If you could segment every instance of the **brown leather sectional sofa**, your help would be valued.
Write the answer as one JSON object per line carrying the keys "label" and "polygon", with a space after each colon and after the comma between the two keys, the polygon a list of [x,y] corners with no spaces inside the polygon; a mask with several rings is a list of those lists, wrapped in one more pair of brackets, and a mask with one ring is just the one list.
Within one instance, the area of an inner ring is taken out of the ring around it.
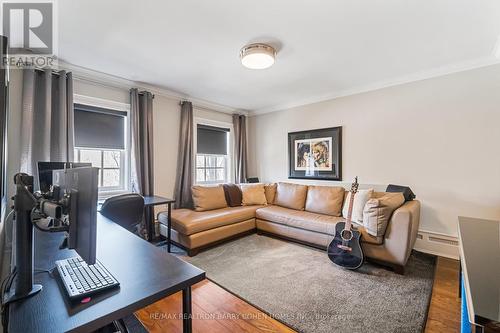
{"label": "brown leather sectional sofa", "polygon": [[[280,237],[326,250],[334,235],[336,223],[345,219],[333,209],[331,208],[346,200],[343,191],[339,201],[338,192],[332,195],[333,187],[286,184],[286,186],[278,186],[276,194],[269,194],[266,187],[267,205],[254,205],[222,208],[204,211],[198,211],[187,209],[177,209],[172,211],[172,241],[188,251],[188,255],[193,256],[203,249],[213,246],[226,240],[255,232]],[[393,211],[383,235],[376,237],[368,233],[363,225],[354,224],[362,234],[362,247],[367,258],[392,267],[397,273],[402,273],[415,242],[419,223],[420,205],[419,201],[414,200],[405,202],[398,208]],[[159,213],[159,221],[166,225],[168,216],[164,213]],[[383,197],[385,192],[374,192],[372,197]]]}

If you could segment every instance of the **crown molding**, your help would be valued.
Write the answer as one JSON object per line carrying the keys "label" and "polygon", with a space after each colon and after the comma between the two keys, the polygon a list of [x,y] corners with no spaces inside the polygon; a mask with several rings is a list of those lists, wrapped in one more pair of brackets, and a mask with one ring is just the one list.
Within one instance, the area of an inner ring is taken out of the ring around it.
{"label": "crown molding", "polygon": [[162,96],[167,98],[179,100],[188,100],[192,102],[194,108],[230,114],[243,114],[248,116],[248,111],[234,108],[216,103],[193,97],[193,96],[148,83],[134,81],[110,74],[105,73],[69,63],[63,60],[58,60],[58,69],[73,72],[73,79],[87,82],[105,87],[111,87],[122,90],[128,90],[132,88],[136,88],[146,90],[156,95]]}
{"label": "crown molding", "polygon": [[316,103],[353,95],[377,90],[390,87],[424,80],[479,68],[493,65],[500,64],[500,59],[492,56],[444,66],[430,70],[424,71],[409,75],[382,81],[371,84],[334,92],[310,98],[288,103],[276,105],[272,107],[253,110],[249,112],[249,116],[255,116],[275,112],[282,111],[293,108]]}

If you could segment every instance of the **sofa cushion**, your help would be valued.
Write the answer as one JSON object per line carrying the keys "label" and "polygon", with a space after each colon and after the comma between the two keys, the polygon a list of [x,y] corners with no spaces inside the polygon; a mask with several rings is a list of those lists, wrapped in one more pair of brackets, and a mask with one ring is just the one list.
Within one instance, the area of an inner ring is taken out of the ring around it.
{"label": "sofa cushion", "polygon": [[266,205],[267,203],[265,193],[264,184],[242,184],[240,185],[242,192],[242,205],[246,206],[253,205]]}
{"label": "sofa cushion", "polygon": [[242,204],[242,194],[241,190],[239,186],[235,184],[223,184],[223,187],[226,201],[228,206],[233,207],[241,206]]}
{"label": "sofa cushion", "polygon": [[309,186],[308,188],[306,201],[305,208],[306,211],[316,213],[329,215],[338,217],[342,215],[342,206],[344,198],[344,194],[345,190],[343,187],[325,186]]}
{"label": "sofa cushion", "polygon": [[403,193],[386,193],[386,194],[377,198],[373,198],[367,201],[363,211],[363,225],[369,234],[375,236],[384,236],[386,231],[387,226],[393,212],[402,205],[405,201]]}
{"label": "sofa cushion", "polygon": [[331,235],[335,235],[335,224],[340,221],[343,221],[343,218],[303,211],[294,210],[278,206],[266,206],[268,207],[261,208],[256,211],[256,217],[259,219],[290,226],[293,227]]}
{"label": "sofa cushion", "polygon": [[[256,217],[257,219],[271,222],[299,229],[325,234],[333,237],[335,234],[335,227],[338,222],[346,221],[343,217],[337,217],[303,211],[292,210],[290,209],[277,206],[267,206],[256,210]],[[361,234],[361,238],[362,242],[379,245],[383,243],[383,237],[381,236],[376,237],[369,234],[363,226],[359,224],[353,224]]]}
{"label": "sofa cushion", "polygon": [[307,185],[302,185],[296,184],[279,182],[277,186],[276,196],[275,199],[274,204],[279,206],[293,209],[298,210],[304,210],[307,193]]}
{"label": "sofa cushion", "polygon": [[277,188],[277,184],[276,183],[272,183],[270,184],[265,184],[264,186],[267,204],[274,204],[276,193]]}
{"label": "sofa cushion", "polygon": [[[184,235],[189,235],[223,226],[240,222],[255,218],[255,210],[263,206],[241,206],[239,207],[229,207],[215,210],[200,212],[188,209],[178,209],[172,210],[171,216],[172,218],[172,228]],[[167,222],[167,217],[166,213],[160,213],[159,217],[159,221],[165,225]]]}
{"label": "sofa cushion", "polygon": [[223,188],[221,185],[215,186],[200,186],[196,185],[192,187],[192,194],[194,206],[196,211],[204,211],[217,209],[227,207],[227,205]]}
{"label": "sofa cushion", "polygon": [[[354,222],[361,224],[363,223],[363,210],[366,203],[373,195],[374,192],[372,188],[367,190],[360,190],[355,194],[354,199],[351,220]],[[343,218],[347,218],[350,200],[351,196],[351,192],[348,192],[345,200],[343,205],[342,214]]]}

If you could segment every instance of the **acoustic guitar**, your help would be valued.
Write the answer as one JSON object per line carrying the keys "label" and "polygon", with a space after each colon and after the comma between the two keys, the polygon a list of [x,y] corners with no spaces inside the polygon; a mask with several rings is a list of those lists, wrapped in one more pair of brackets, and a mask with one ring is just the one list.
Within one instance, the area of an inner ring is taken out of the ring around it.
{"label": "acoustic guitar", "polygon": [[359,268],[363,263],[364,256],[360,244],[361,233],[357,230],[353,229],[351,220],[354,198],[358,188],[357,176],[350,190],[350,199],[347,217],[345,222],[338,222],[335,227],[335,236],[331,243],[329,244],[327,252],[330,259],[335,264],[345,268],[353,270]]}

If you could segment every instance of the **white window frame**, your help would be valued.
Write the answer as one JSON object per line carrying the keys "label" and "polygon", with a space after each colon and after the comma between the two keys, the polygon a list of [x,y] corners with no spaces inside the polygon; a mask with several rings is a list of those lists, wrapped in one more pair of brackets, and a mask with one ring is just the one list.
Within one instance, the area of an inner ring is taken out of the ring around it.
{"label": "white window frame", "polygon": [[[101,184],[99,184],[99,188],[101,192],[105,193],[110,192],[123,192],[127,188],[126,179],[127,179],[126,174],[127,166],[126,168],[127,150],[125,149],[115,149],[97,148],[79,147],[75,147],[75,152],[78,156],[77,159],[75,155],[75,161],[82,162],[80,157],[81,151],[95,151],[100,152],[101,165],[99,167],[101,171],[101,182],[103,181],[104,175],[104,170],[114,170],[119,169],[123,171],[120,174],[120,186],[111,186],[101,187]],[[104,152],[108,152],[110,151],[116,151],[120,152],[120,167],[104,167]]]}
{"label": "white window frame", "polygon": [[[85,95],[73,94],[74,104],[79,104],[91,106],[125,112],[127,115],[125,129],[125,146],[124,153],[121,157],[123,163],[124,173],[124,177],[123,181],[124,187],[116,188],[111,187],[105,188],[100,188],[98,195],[99,199],[104,199],[111,196],[120,194],[129,193],[131,192],[131,146],[132,142],[131,137],[131,129],[130,104],[108,100]],[[92,150],[92,148],[79,147],[75,147],[75,149]],[[103,149],[97,148],[94,150],[113,150],[111,149]]]}
{"label": "white window frame", "polygon": [[[193,175],[194,183],[200,185],[217,184],[221,184],[225,182],[233,183],[233,177],[234,173],[233,171],[234,141],[233,137],[234,129],[232,123],[213,120],[199,117],[194,118],[193,142],[194,148],[193,146],[194,156],[193,158],[194,162]],[[203,125],[216,127],[223,128],[229,128],[228,143],[228,153],[226,161],[226,180],[223,182],[210,182],[212,181],[204,182],[198,182],[196,179],[196,159],[198,154],[197,151],[197,129],[198,125]]]}

